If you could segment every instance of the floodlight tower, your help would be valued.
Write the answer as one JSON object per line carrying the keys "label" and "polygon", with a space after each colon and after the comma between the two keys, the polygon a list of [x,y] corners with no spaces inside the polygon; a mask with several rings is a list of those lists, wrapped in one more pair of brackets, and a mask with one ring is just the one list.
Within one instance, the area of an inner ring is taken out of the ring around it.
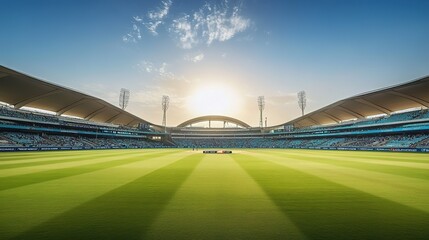
{"label": "floodlight tower", "polygon": [[170,99],[169,96],[165,95],[162,98],[162,105],[163,115],[163,119],[162,124],[164,127],[165,133],[166,131],[166,113],[169,106]]}
{"label": "floodlight tower", "polygon": [[258,102],[258,106],[260,113],[260,121],[259,125],[262,129],[263,127],[263,111],[265,107],[265,103],[264,96],[259,96],[257,102]]}
{"label": "floodlight tower", "polygon": [[304,115],[304,111],[306,107],[306,104],[307,100],[305,91],[300,91],[300,93],[299,91],[297,95],[298,97],[298,104],[301,110],[302,114],[303,115]]}
{"label": "floodlight tower", "polygon": [[129,102],[130,92],[128,89],[122,88],[120,89],[119,104],[119,105],[122,110],[126,110],[125,109],[128,105]]}

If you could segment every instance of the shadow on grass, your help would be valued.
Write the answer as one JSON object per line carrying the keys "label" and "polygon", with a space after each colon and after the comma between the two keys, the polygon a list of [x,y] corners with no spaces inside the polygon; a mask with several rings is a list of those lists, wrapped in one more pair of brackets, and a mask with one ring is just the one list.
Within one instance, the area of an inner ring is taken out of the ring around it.
{"label": "shadow on grass", "polygon": [[[376,172],[396,175],[427,180],[429,180],[429,169],[427,169],[416,167],[402,166],[388,165],[380,163],[373,163],[361,162],[342,160],[340,156],[335,156],[331,158],[324,158],[317,155],[293,154],[284,152],[286,153],[273,153],[277,156],[281,156],[298,160],[302,160],[321,163],[330,164],[338,166],[346,167]],[[344,157],[350,158],[346,154]],[[360,158],[363,159],[362,155]]]}
{"label": "shadow on grass", "polygon": [[[166,156],[167,153],[163,152],[156,153],[150,153],[148,154],[144,153],[124,155],[130,157],[118,160],[114,160],[98,163],[82,165],[67,168],[55,169],[33,173],[26,174],[0,178],[0,191],[13,188],[29,185],[62,178],[91,172],[113,167],[131,163],[145,160],[157,157]],[[179,152],[178,150],[173,152],[168,152],[168,154]]]}
{"label": "shadow on grass", "polygon": [[324,239],[328,240],[337,239],[375,239],[379,240],[386,239],[414,239],[429,239],[429,232],[427,228],[429,224],[429,214],[385,199],[376,197],[329,181],[251,156],[239,155],[234,157],[240,165],[259,185],[286,216],[293,221],[302,232],[310,239]]}
{"label": "shadow on grass", "polygon": [[[0,165],[0,170],[7,169],[25,167],[30,167],[44,165],[71,162],[90,160],[97,159],[108,156],[117,156],[125,154],[123,153],[116,153],[112,154],[112,153],[95,154],[93,153],[94,154],[82,155],[76,155],[70,154],[67,156],[53,156],[45,157],[47,156],[39,157],[31,157],[31,159],[36,159],[40,158],[45,159],[51,159],[49,160],[44,160],[33,162],[21,162],[9,164],[4,164]],[[54,158],[62,158],[58,160]]]}
{"label": "shadow on grass", "polygon": [[186,157],[153,172],[123,186],[109,192],[91,201],[79,206],[12,239],[128,239],[141,239],[152,223],[168,203],[175,193],[202,159],[202,155],[198,156],[195,155]]}

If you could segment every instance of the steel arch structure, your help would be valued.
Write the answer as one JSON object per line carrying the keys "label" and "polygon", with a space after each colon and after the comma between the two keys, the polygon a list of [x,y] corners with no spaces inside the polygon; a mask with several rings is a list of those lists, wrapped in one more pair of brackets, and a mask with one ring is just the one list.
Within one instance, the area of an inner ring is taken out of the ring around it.
{"label": "steel arch structure", "polygon": [[208,115],[206,116],[202,116],[191,119],[184,122],[178,125],[177,127],[184,127],[188,126],[192,124],[208,121],[224,121],[228,122],[233,123],[244,128],[250,128],[250,125],[242,121],[231,117],[218,115]]}

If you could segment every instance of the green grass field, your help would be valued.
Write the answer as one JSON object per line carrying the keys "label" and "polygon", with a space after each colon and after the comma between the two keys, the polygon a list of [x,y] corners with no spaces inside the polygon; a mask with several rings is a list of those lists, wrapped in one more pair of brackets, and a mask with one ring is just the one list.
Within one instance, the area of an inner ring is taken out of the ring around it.
{"label": "green grass field", "polygon": [[173,149],[169,150],[115,150],[0,153],[0,239],[181,239],[338,239],[429,239],[429,154],[371,152],[357,152],[298,150],[236,150],[230,155],[205,155],[200,152]]}

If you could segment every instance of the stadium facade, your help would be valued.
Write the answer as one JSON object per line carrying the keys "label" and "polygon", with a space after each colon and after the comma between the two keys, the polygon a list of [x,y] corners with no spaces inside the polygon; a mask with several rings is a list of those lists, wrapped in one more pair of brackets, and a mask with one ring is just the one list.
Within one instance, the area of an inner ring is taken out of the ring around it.
{"label": "stadium facade", "polygon": [[[423,78],[344,99],[280,125],[265,127],[252,127],[240,120],[225,116],[203,116],[186,121],[176,127],[168,127],[166,133],[162,126],[148,122],[101,99],[41,80],[5,67],[0,66],[0,102],[6,103],[0,109],[0,151],[49,150],[128,148],[159,148],[163,147],[200,148],[293,148],[326,149],[368,150],[429,152],[429,77]],[[24,106],[53,112],[55,115],[23,110]],[[200,122],[208,122],[209,127],[198,127]],[[221,123],[212,126],[214,122]]]}

